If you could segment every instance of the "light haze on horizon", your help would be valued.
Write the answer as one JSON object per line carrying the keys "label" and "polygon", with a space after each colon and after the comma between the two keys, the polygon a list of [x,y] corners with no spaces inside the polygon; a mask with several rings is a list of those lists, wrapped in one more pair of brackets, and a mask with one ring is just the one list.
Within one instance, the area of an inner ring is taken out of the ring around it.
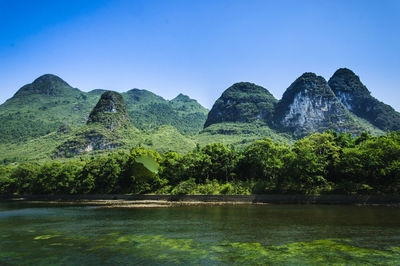
{"label": "light haze on horizon", "polygon": [[346,67],[354,71],[375,97],[400,111],[400,97],[398,92],[400,81],[400,1],[394,0],[371,1],[363,0],[309,1],[207,0],[198,1],[190,0],[122,0],[50,1],[46,0],[28,1],[0,1],[0,103],[13,96],[19,88],[40,76],[49,73],[57,75],[71,85],[85,91],[104,89],[122,92],[135,88],[149,90],[167,99],[172,99],[180,93],[190,96],[209,109],[224,90],[236,82],[247,81],[263,86],[279,99],[290,84],[304,72],[314,72],[328,80],[338,68]]}

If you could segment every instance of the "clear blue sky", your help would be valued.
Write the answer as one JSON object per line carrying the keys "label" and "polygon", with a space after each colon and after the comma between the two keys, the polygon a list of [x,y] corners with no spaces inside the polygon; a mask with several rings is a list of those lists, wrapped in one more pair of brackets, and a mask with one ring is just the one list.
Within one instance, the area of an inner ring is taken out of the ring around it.
{"label": "clear blue sky", "polygon": [[374,96],[400,110],[400,1],[334,0],[302,1],[210,0],[145,0],[141,1],[127,0],[106,1],[102,0],[34,1],[0,0],[0,103],[11,97],[19,88],[45,73],[56,74],[73,86],[85,91],[98,88],[123,91],[135,88],[147,89],[168,99],[172,98],[181,92],[190,96],[209,108],[225,89],[237,81],[249,81],[263,86],[279,99],[286,88],[303,72],[314,72],[328,79],[338,67],[348,67],[358,75]]}

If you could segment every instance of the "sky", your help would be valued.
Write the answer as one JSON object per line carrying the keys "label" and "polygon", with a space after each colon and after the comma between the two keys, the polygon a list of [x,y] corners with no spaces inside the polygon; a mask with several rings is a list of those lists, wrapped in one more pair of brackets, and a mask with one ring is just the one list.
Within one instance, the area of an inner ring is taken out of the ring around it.
{"label": "sky", "polygon": [[301,1],[277,0],[273,1],[241,0],[84,0],[53,1],[41,0],[30,1],[12,0],[0,0],[0,103],[13,96],[20,87],[47,73],[58,75],[72,86],[85,91],[104,89],[122,92],[135,88],[149,90],[170,100],[182,92],[209,108],[224,90],[236,82],[247,81],[263,86],[279,99],[290,84],[304,72],[314,72],[328,80],[338,68],[347,67],[354,71],[375,97],[400,111],[400,0],[369,1],[365,0],[305,0]]}

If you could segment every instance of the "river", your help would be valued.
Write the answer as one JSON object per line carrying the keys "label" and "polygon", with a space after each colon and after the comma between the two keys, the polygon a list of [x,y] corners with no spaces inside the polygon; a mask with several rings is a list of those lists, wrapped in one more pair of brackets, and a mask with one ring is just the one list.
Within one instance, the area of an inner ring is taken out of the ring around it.
{"label": "river", "polygon": [[75,265],[105,265],[138,264],[144,265],[196,264],[209,265],[278,264],[282,265],[305,264],[391,264],[396,265],[400,264],[400,208],[380,206],[322,205],[253,205],[193,206],[160,208],[104,208],[93,206],[51,205],[42,203],[14,202],[2,201],[0,205],[0,265],[14,264],[46,265],[50,264]]}

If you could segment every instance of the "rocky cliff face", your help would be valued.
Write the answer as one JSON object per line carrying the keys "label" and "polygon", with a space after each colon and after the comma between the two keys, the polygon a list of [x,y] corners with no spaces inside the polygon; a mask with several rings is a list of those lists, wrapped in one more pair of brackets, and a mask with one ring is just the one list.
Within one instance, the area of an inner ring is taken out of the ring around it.
{"label": "rocky cliff face", "polygon": [[400,130],[400,113],[396,112],[393,108],[379,101],[372,96],[369,91],[360,80],[361,79],[350,70],[345,68],[343,68],[336,71],[329,81],[329,85],[342,104],[349,110],[358,116],[365,119],[375,126],[383,130]]}
{"label": "rocky cliff face", "polygon": [[207,119],[204,126],[205,128],[212,124],[224,122],[257,122],[268,123],[272,120],[275,104],[276,106],[277,100],[269,92],[269,91],[262,87],[248,82],[241,82],[233,85],[231,87],[224,91],[220,98],[216,101],[208,115]]}
{"label": "rocky cliff face", "polygon": [[106,129],[102,129],[93,127],[95,128],[87,128],[87,129],[77,133],[73,138],[67,141],[56,147],[56,148],[53,152],[53,157],[72,157],[77,155],[86,153],[94,151],[114,149],[124,145],[124,143],[118,140],[118,136],[104,132]]}
{"label": "rocky cliff face", "polygon": [[129,115],[127,111],[125,102],[121,94],[116,92],[108,91],[103,93],[99,101],[90,114],[87,123],[88,125],[98,123],[102,125],[106,128],[112,130],[119,128],[126,127],[130,125]]}
{"label": "rocky cliff face", "polygon": [[348,112],[336,97],[324,78],[313,73],[305,73],[294,82],[291,85],[284,93],[276,108],[274,121],[276,126],[284,130],[293,132],[296,135],[302,135],[311,132],[323,131],[329,129],[334,129],[338,131],[350,131],[354,128],[348,125],[353,122]]}

